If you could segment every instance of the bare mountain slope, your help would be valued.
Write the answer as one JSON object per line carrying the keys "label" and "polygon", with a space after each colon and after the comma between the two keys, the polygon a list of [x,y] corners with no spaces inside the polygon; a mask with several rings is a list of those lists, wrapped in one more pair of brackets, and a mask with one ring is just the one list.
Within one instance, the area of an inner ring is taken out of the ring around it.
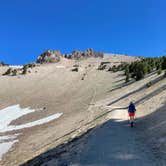
{"label": "bare mountain slope", "polygon": [[[56,113],[62,112],[63,114],[60,118],[47,123],[29,128],[25,128],[18,131],[12,131],[4,133],[0,132],[0,136],[18,133],[18,142],[13,145],[9,152],[4,155],[1,161],[2,165],[19,165],[36,156],[52,148],[85,132],[90,128],[103,123],[108,120],[114,118],[118,118],[126,123],[127,117],[125,108],[131,99],[136,101],[138,112],[137,110],[138,127],[141,123],[140,128],[145,129],[146,134],[150,136],[154,132],[148,132],[150,127],[154,127],[151,131],[156,129],[160,122],[152,123],[149,115],[156,111],[156,110],[164,107],[166,94],[165,91],[166,80],[155,81],[155,84],[148,89],[145,84],[152,80],[157,80],[158,77],[155,73],[140,81],[127,85],[124,84],[124,77],[121,72],[115,73],[96,70],[102,61],[109,61],[114,64],[125,61],[132,61],[137,59],[135,57],[123,56],[106,55],[104,59],[96,58],[90,58],[85,60],[79,61],[64,59],[58,63],[54,64],[47,64],[35,67],[29,74],[15,77],[5,76],[0,76],[0,86],[3,87],[0,91],[1,103],[0,107],[2,109],[15,104],[20,104],[22,108],[30,107],[36,110],[43,110],[31,113],[21,117],[12,122],[13,125],[19,125],[39,120],[42,118],[52,115]],[[41,161],[45,163],[52,160],[55,152],[56,154],[57,152],[56,148],[52,153],[46,154]],[[61,153],[63,154],[58,156],[61,161],[53,161],[56,162],[60,162],[64,161],[68,162],[73,160],[68,155],[68,153]],[[163,125],[156,138],[160,137],[163,140],[165,125],[164,119],[160,118]],[[78,72],[72,72],[71,70],[75,64],[79,65],[79,69]],[[142,118],[143,116],[147,116],[150,120],[144,124]],[[69,152],[68,143],[65,147],[65,151]],[[82,149],[81,147],[82,143],[78,143],[77,148]],[[149,144],[151,140],[154,144],[156,140],[149,139]],[[79,164],[78,156],[74,158]],[[117,122],[118,127],[123,124]],[[41,156],[36,160],[40,162]],[[160,148],[164,148],[161,142]],[[130,136],[132,131],[128,131]],[[120,134],[120,129],[117,134]]]}

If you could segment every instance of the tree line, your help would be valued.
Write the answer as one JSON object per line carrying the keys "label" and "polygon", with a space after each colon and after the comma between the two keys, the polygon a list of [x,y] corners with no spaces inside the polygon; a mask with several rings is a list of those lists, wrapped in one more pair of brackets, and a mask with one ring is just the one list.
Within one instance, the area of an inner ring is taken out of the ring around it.
{"label": "tree line", "polygon": [[161,74],[165,69],[165,77],[166,75],[166,56],[162,56],[164,57],[156,58],[141,58],[141,60],[135,61],[131,63],[123,63],[117,66],[114,65],[110,70],[114,72],[120,71],[124,70],[124,71],[126,78],[126,82],[127,82],[132,78],[136,80],[136,81],[140,80],[146,76],[144,75],[151,73],[155,71],[157,71],[158,74]]}

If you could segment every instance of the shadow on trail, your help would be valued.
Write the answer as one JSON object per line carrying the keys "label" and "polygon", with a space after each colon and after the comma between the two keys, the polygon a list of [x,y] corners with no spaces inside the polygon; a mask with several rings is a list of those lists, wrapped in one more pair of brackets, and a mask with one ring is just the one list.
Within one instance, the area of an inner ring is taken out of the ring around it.
{"label": "shadow on trail", "polygon": [[110,106],[125,98],[130,96],[144,89],[145,89],[145,85],[142,86],[142,87],[133,91],[128,93],[125,95],[124,95],[121,97],[109,103],[108,106]]}
{"label": "shadow on trail", "polygon": [[[149,88],[145,85],[147,84],[144,85],[141,87],[133,91],[128,93],[125,95],[124,95],[121,97],[109,103],[108,106],[110,106],[120,101],[120,100],[124,100],[123,99],[130,96],[143,90]],[[166,85],[162,86],[161,88],[159,88],[153,92],[146,96],[141,99],[139,100],[141,101],[137,101],[136,104],[138,104],[142,101],[148,99],[149,99],[155,95],[159,94],[160,93],[164,90],[166,89]],[[165,77],[161,76],[157,78],[151,81],[150,81],[152,85],[151,86],[155,85],[155,84],[164,79],[166,79]]]}
{"label": "shadow on trail", "polygon": [[[134,83],[135,82],[136,82],[133,78],[132,80],[126,83],[127,82],[124,82],[118,85],[114,88],[108,91],[108,93],[111,92],[115,91],[121,88],[125,87]],[[151,73],[146,75],[142,80],[143,80],[151,76],[156,74],[158,72],[154,71]],[[117,83],[124,80],[125,81],[124,77],[123,79],[116,81],[113,83]],[[118,75],[119,76],[123,76],[121,75],[125,76],[122,74]]]}
{"label": "shadow on trail", "polygon": [[134,80],[130,80],[132,81],[125,83],[127,82],[124,82],[118,85],[114,88],[108,91],[108,93],[111,92],[115,91],[121,88],[125,87],[134,83],[136,81]]}
{"label": "shadow on trail", "polygon": [[[33,166],[37,165],[48,166],[83,166],[146,166],[165,166],[166,160],[165,153],[160,153],[159,149],[155,149],[155,145],[153,141],[155,138],[158,139],[159,135],[155,133],[158,131],[158,125],[162,125],[163,129],[166,127],[166,119],[165,121],[166,113],[164,110],[166,105],[160,108],[159,111],[153,113],[142,118],[137,119],[134,128],[130,128],[128,121],[118,121],[118,119],[110,120],[89,130],[84,134],[78,137],[73,139],[67,143],[58,146],[46,152],[21,165],[24,166]],[[166,133],[164,129],[162,134]],[[165,122],[165,126],[163,125]]]}
{"label": "shadow on trail", "polygon": [[114,83],[118,83],[119,82],[125,81],[125,78],[122,78],[122,79],[114,81]]}
{"label": "shadow on trail", "polygon": [[145,101],[146,101],[155,96],[159,94],[165,90],[166,90],[166,85],[163,85],[163,86],[157,89],[144,97],[139,100],[138,99],[135,103],[136,105],[140,104]]}

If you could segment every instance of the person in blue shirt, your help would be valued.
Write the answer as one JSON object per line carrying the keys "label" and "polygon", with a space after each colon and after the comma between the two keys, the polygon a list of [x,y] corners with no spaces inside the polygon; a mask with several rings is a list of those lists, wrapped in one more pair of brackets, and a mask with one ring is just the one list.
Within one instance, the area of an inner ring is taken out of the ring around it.
{"label": "person in blue shirt", "polygon": [[135,104],[132,102],[131,101],[128,108],[128,112],[130,119],[130,123],[134,121],[135,112],[136,112]]}

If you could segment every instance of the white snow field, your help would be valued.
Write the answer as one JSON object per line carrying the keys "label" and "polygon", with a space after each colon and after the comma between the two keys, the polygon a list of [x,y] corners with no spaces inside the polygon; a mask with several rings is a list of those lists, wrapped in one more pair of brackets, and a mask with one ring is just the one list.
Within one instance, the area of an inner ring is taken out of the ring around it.
{"label": "white snow field", "polygon": [[20,117],[29,113],[35,112],[36,111],[28,108],[22,109],[21,109],[19,105],[16,105],[12,106],[5,108],[1,110],[0,111],[0,132],[4,132],[9,131],[10,126],[9,124],[14,120],[19,118]]}
{"label": "white snow field", "polygon": [[10,139],[14,139],[20,134],[13,134],[15,135],[10,135],[0,136],[0,143],[6,141]]}
{"label": "white snow field", "polygon": [[0,160],[1,160],[3,155],[8,152],[11,147],[12,147],[14,143],[18,142],[18,140],[13,140],[15,141],[12,141],[0,143]]}
{"label": "white snow field", "polygon": [[8,67],[13,68],[19,68],[17,69],[21,68],[19,69],[23,68],[23,65],[11,65]]}
{"label": "white snow field", "polygon": [[18,142],[18,140],[13,140],[16,139],[16,138],[18,134],[13,134],[15,135],[10,135],[0,136],[0,161],[2,158],[3,154],[7,153],[11,147],[12,147],[14,143]]}
{"label": "white snow field", "polygon": [[[28,128],[43,124],[47,123],[56,119],[60,117],[63,113],[57,113],[47,117],[31,122],[20,125],[10,125],[10,123],[14,120],[15,120],[24,115],[35,112],[35,110],[29,108],[25,108],[23,109],[18,105],[13,105],[15,106],[10,106],[1,110],[0,111],[0,134],[4,132],[6,132],[18,130],[25,128]],[[6,135],[0,136],[0,161],[2,157],[2,156],[9,151],[9,150],[13,145],[15,143],[19,141],[16,139],[19,134],[14,134],[12,135]]]}

